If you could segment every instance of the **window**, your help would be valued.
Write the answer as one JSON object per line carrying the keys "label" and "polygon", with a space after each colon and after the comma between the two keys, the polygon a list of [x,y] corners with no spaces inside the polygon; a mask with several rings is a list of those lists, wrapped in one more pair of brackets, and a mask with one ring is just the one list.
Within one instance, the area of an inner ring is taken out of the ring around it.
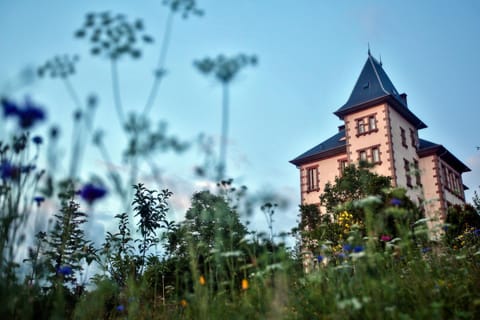
{"label": "window", "polygon": [[415,159],[414,160],[414,164],[415,174],[416,184],[417,186],[421,186],[421,179],[419,166],[419,162]]}
{"label": "window", "polygon": [[318,189],[318,169],[317,167],[313,167],[311,168],[307,168],[307,192],[313,191],[317,191]]}
{"label": "window", "polygon": [[362,135],[369,134],[373,132],[378,132],[376,119],[375,115],[370,115],[360,118],[356,119],[357,132],[357,136]]}
{"label": "window", "polygon": [[346,159],[341,159],[343,160],[339,160],[339,165],[340,175],[342,175],[346,168],[348,164],[348,160]]}
{"label": "window", "polygon": [[375,116],[369,116],[368,120],[369,126],[369,131],[372,131],[378,128],[376,126],[376,121]]}
{"label": "window", "polygon": [[364,121],[363,119],[359,119],[358,121],[357,119],[357,130],[359,135],[365,133],[365,126]]}
{"label": "window", "polygon": [[406,183],[408,187],[410,187],[412,186],[411,181],[410,168],[410,164],[408,160],[404,159],[404,166],[406,177]]}
{"label": "window", "polygon": [[414,131],[415,130],[410,129],[410,133],[411,143],[412,147],[416,149],[417,148],[416,135]]}
{"label": "window", "polygon": [[405,131],[401,126],[400,128],[401,135],[402,145],[407,148],[408,148],[408,146],[406,140],[406,135]]}
{"label": "window", "polygon": [[372,162],[374,163],[378,163],[382,162],[380,160],[380,155],[379,148],[377,147],[375,147],[371,149],[372,157]]}
{"label": "window", "polygon": [[367,154],[366,150],[362,150],[360,151],[359,152],[359,160],[362,161],[367,161]]}

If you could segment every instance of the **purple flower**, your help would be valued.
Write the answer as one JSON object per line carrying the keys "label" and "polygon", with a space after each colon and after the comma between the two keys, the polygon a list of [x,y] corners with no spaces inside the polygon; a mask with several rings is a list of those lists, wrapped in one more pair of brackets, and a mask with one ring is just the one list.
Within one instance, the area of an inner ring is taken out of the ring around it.
{"label": "purple flower", "polygon": [[353,248],[353,252],[356,253],[358,253],[364,251],[364,247],[362,246],[356,246]]}
{"label": "purple flower", "polygon": [[118,305],[116,308],[117,311],[119,312],[123,312],[125,309],[124,305]]}
{"label": "purple flower", "polygon": [[64,265],[57,268],[57,273],[63,275],[63,276],[70,275],[74,272],[73,271],[71,267],[67,265]]}
{"label": "purple flower", "polygon": [[37,206],[40,206],[41,204],[45,199],[44,197],[40,196],[35,196],[33,200],[34,200],[35,203],[36,201]]}
{"label": "purple flower", "polygon": [[5,98],[2,98],[1,100],[1,104],[3,108],[3,111],[4,117],[15,116],[18,114],[18,108],[16,104],[12,101]]}
{"label": "purple flower", "polygon": [[5,160],[0,164],[0,176],[3,180],[12,179],[16,179],[19,175],[21,171],[19,167],[16,166]]}
{"label": "purple flower", "polygon": [[33,143],[37,145],[38,145],[42,144],[43,140],[41,136],[34,136],[32,139]]}
{"label": "purple flower", "polygon": [[323,261],[324,257],[322,255],[318,255],[317,257],[317,261],[320,263]]}
{"label": "purple flower", "polygon": [[381,241],[386,242],[390,241],[392,238],[391,236],[387,235],[382,235],[380,238]]}
{"label": "purple flower", "polygon": [[474,235],[476,236],[480,236],[480,229],[475,229],[473,232]]}
{"label": "purple flower", "polygon": [[392,198],[390,201],[390,204],[396,206],[400,206],[402,204],[402,200],[396,198]]}
{"label": "purple flower", "polygon": [[107,193],[107,191],[104,187],[100,186],[97,186],[93,184],[90,183],[85,185],[84,186],[78,193],[82,199],[91,205],[92,204],[99,199],[103,198]]}
{"label": "purple flower", "polygon": [[26,129],[30,128],[34,126],[36,122],[44,120],[46,116],[44,110],[34,105],[29,101],[27,101],[27,102],[24,109],[19,109],[18,113],[18,117],[19,123],[21,128]]}
{"label": "purple flower", "polygon": [[344,244],[342,248],[343,248],[344,251],[348,251],[347,252],[352,250],[352,246],[349,244]]}
{"label": "purple flower", "polygon": [[431,251],[431,248],[427,247],[423,247],[425,248],[422,248],[422,253],[425,254]]}
{"label": "purple flower", "polygon": [[3,112],[5,117],[16,117],[21,128],[28,129],[34,126],[38,121],[42,121],[46,118],[45,111],[40,107],[32,103],[32,100],[26,99],[24,106],[19,106],[12,101],[8,100],[4,98],[1,102],[3,108]]}
{"label": "purple flower", "polygon": [[347,256],[346,257],[345,253],[341,252],[337,254],[337,257],[341,259],[345,259]]}

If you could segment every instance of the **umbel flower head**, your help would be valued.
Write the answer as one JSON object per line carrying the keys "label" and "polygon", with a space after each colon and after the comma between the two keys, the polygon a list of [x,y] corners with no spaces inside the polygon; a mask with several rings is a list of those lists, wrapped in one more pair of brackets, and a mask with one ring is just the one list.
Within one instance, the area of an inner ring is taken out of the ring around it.
{"label": "umbel flower head", "polygon": [[94,203],[96,201],[102,198],[107,194],[107,190],[102,186],[91,184],[93,183],[89,183],[85,185],[78,191],[78,195],[85,201],[90,205]]}

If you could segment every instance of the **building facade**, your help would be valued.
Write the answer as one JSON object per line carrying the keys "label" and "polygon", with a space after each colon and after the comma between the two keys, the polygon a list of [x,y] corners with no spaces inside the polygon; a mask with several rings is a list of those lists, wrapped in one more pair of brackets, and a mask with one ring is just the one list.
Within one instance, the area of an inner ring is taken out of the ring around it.
{"label": "building facade", "polygon": [[462,174],[471,170],[443,146],[420,138],[418,132],[427,127],[408,107],[406,94],[398,92],[379,62],[368,51],[368,57],[348,101],[334,113],[343,123],[336,134],[292,160],[292,164],[296,165],[300,173],[301,204],[320,204],[319,198],[327,182],[334,182],[336,176],[340,175],[344,167],[351,164],[357,164],[362,160],[373,164],[372,170],[378,174],[391,177],[393,186],[406,188],[408,197],[418,204],[424,206],[426,217],[432,220],[444,220],[447,206],[465,203],[465,186],[462,181]]}

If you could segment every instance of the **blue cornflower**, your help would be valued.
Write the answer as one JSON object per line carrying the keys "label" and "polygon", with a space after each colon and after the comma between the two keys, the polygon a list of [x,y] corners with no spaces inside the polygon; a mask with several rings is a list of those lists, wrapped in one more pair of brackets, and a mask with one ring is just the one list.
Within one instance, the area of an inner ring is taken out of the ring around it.
{"label": "blue cornflower", "polygon": [[431,251],[431,248],[427,247],[423,247],[425,248],[422,248],[422,252],[423,254],[427,253]]}
{"label": "blue cornflower", "polygon": [[343,248],[344,251],[348,251],[347,252],[352,250],[352,246],[349,244],[344,244],[342,248]]}
{"label": "blue cornflower", "polygon": [[123,312],[125,309],[124,305],[120,304],[122,305],[118,305],[116,308],[117,311],[119,312]]}
{"label": "blue cornflower", "polygon": [[15,179],[19,176],[20,172],[20,168],[12,164],[9,161],[5,160],[0,164],[0,177],[5,180],[10,179]]}
{"label": "blue cornflower", "polygon": [[392,198],[390,201],[390,204],[396,206],[400,206],[402,204],[402,200],[396,198]]}
{"label": "blue cornflower", "polygon": [[324,257],[322,255],[318,255],[317,257],[317,261],[320,263],[323,261]]}
{"label": "blue cornflower", "polygon": [[71,267],[67,265],[65,265],[57,268],[57,273],[63,275],[63,276],[70,275],[74,272],[73,271]]}
{"label": "blue cornflower", "polygon": [[356,245],[353,249],[353,252],[356,253],[358,253],[364,251],[364,247],[359,245],[357,247]]}
{"label": "blue cornflower", "polygon": [[3,111],[4,117],[15,116],[18,114],[18,108],[16,104],[12,101],[2,97],[1,102],[0,102],[3,108]]}
{"label": "blue cornflower", "polygon": [[41,136],[34,136],[32,139],[33,143],[37,145],[39,145],[43,143],[43,140]]}
{"label": "blue cornflower", "polygon": [[35,196],[33,199],[35,203],[36,201],[37,206],[40,206],[41,204],[45,199],[44,197],[40,196]]}
{"label": "blue cornflower", "polygon": [[341,259],[345,259],[347,256],[345,253],[341,252],[337,254],[337,257]]}
{"label": "blue cornflower", "polygon": [[93,184],[89,183],[84,186],[83,187],[78,193],[83,200],[90,204],[92,204],[97,200],[102,198],[107,194],[107,190],[102,186],[97,186]]}
{"label": "blue cornflower", "polygon": [[19,109],[18,112],[18,118],[20,126],[24,129],[27,129],[32,127],[37,121],[41,121],[45,119],[46,118],[45,111],[41,108],[37,106],[33,105],[31,101],[27,100],[25,105],[23,109]]}

